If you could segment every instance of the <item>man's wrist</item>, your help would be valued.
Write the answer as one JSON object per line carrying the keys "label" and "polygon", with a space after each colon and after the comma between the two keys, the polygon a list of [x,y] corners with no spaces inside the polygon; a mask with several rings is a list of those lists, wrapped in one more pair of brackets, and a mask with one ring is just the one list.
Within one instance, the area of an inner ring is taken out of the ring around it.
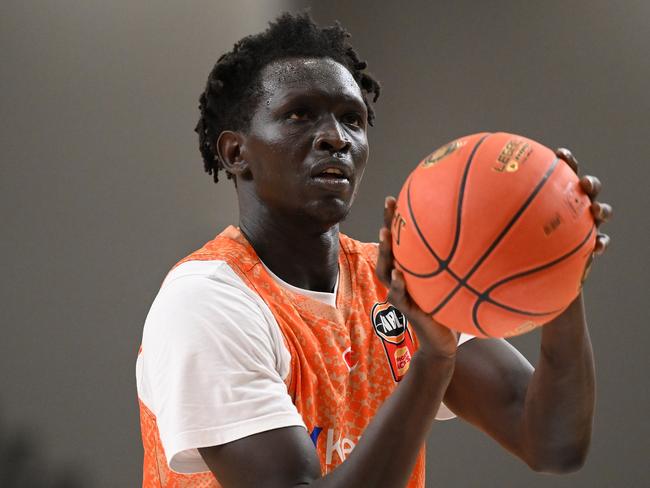
{"label": "man's wrist", "polygon": [[452,353],[445,353],[435,350],[420,348],[414,355],[412,360],[413,364],[410,366],[420,369],[423,373],[428,375],[432,373],[444,376],[448,375],[450,379],[454,370],[456,355],[455,351]]}

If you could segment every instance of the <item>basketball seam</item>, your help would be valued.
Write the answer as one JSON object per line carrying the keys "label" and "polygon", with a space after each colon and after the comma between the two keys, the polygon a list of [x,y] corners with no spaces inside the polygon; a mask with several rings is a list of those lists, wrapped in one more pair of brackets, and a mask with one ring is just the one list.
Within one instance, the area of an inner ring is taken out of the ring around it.
{"label": "basketball seam", "polygon": [[[497,237],[464,277],[459,280],[458,285],[428,314],[434,315],[440,311],[456,294],[462,287],[470,289],[467,282],[485,260],[494,250],[529,206],[544,186],[557,167],[559,159],[556,157],[548,168],[540,181],[522,205]],[[482,329],[478,323],[474,323],[475,327],[485,336],[491,336]],[[478,144],[475,148],[477,150]]]}
{"label": "basketball seam", "polygon": [[409,178],[407,185],[407,205],[411,219],[420,239],[438,263],[439,268],[435,271],[427,274],[417,274],[405,268],[402,264],[398,262],[405,272],[417,277],[424,278],[434,277],[446,269],[460,283],[460,278],[448,268],[449,263],[454,257],[459,239],[462,220],[462,208],[466,181],[469,173],[469,169],[473,161],[475,155],[479,147],[491,134],[486,134],[476,143],[471,152],[466,164],[460,186],[459,191],[456,220],[456,226],[454,240],[449,256],[444,260],[439,257],[425,238],[419,227],[411,205],[411,182],[412,178]]}
{"label": "basketball seam", "polygon": [[479,294],[478,299],[474,305],[472,313],[474,324],[480,331],[484,329],[478,324],[478,310],[481,304],[486,303],[490,303],[496,306],[515,313],[531,316],[539,316],[550,315],[561,311],[561,309],[556,309],[551,311],[541,312],[532,312],[519,309],[506,305],[495,300],[488,295],[498,287],[508,282],[518,278],[538,272],[553,266],[568,258],[580,250],[588,242],[594,231],[595,226],[592,226],[586,236],[575,248],[561,256],[549,262],[531,269],[514,274],[495,283]]}
{"label": "basketball seam", "polygon": [[462,283],[466,282],[489,256],[508,233],[519,218],[529,206],[537,195],[545,185],[557,166],[558,158],[555,158],[553,162],[531,194],[520,208],[485,252],[474,265],[467,275],[462,278]]}

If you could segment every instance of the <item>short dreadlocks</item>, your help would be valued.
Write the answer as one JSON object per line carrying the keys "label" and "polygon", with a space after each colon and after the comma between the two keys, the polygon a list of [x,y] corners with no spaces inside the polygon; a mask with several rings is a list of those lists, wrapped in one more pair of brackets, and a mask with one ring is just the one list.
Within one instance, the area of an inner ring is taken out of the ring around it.
{"label": "short dreadlocks", "polygon": [[[380,85],[372,76],[364,72],[367,66],[366,62],[361,60],[348,41],[350,34],[337,22],[333,26],[322,28],[315,23],[308,13],[293,15],[286,12],[270,24],[266,31],[246,37],[237,42],[231,51],[221,56],[209,74],[205,90],[199,98],[200,117],[195,130],[199,136],[199,147],[204,163],[205,171],[218,181],[218,172],[225,168],[218,156],[215,145],[218,137],[224,130],[246,131],[249,127],[252,113],[263,94],[259,74],[265,66],[277,60],[298,57],[330,58],[346,67],[359,85],[368,111],[368,124],[373,125],[374,113],[365,94],[373,94],[373,103],[379,98]],[[228,179],[232,178],[231,174],[226,172]]]}

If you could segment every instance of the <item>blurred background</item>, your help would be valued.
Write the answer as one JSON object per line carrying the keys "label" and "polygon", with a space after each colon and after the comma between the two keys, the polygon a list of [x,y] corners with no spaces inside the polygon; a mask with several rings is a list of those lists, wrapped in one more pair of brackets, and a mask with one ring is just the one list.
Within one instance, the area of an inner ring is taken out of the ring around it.
{"label": "blurred background", "polygon": [[[525,134],[552,147],[568,146],[580,160],[583,172],[599,176],[604,184],[601,200],[613,203],[617,218],[605,229],[614,238],[608,254],[596,262],[585,291],[597,365],[598,397],[593,444],[586,466],[578,473],[562,477],[535,474],[481,433],[458,420],[435,424],[428,443],[428,486],[467,487],[640,487],[650,485],[647,463],[650,450],[648,359],[648,251],[650,244],[648,169],[650,121],[650,2],[590,0],[530,2],[504,1],[319,1],[261,0],[168,2],[75,0],[4,0],[0,6],[0,199],[2,294],[0,354],[0,487],[139,487],[142,458],[134,369],[144,318],[165,274],[174,263],[238,219],[234,189],[225,179],[217,185],[204,173],[193,128],[198,116],[198,98],[214,61],[242,36],[259,31],[282,11],[308,8],[321,24],[339,19],[353,35],[353,43],[383,86],[375,128],[370,130],[371,157],[357,204],[342,230],[361,240],[376,240],[385,195],[397,193],[406,175],[423,156],[449,140],[472,132],[501,130]],[[532,362],[537,358],[539,335],[534,333],[512,341]]]}

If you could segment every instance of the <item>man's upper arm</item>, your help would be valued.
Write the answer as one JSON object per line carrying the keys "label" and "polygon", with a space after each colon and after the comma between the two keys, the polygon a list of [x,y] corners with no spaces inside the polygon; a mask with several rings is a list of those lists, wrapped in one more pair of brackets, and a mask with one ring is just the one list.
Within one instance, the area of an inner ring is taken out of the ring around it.
{"label": "man's upper arm", "polygon": [[526,396],[527,387],[534,370],[528,361],[512,346],[503,339],[474,339],[458,349],[454,374],[443,401],[459,416],[488,434],[509,450],[516,453],[520,446],[523,408]]}
{"label": "man's upper arm", "polygon": [[264,486],[270,488],[286,488],[308,484],[321,476],[321,466],[315,448],[305,429],[300,427],[285,427],[253,435],[219,446],[198,449],[202,457],[224,488],[234,487],[241,488]]}
{"label": "man's upper arm", "polygon": [[186,275],[166,283],[153,305],[146,322],[142,350],[142,367],[138,387],[140,398],[155,416],[158,430],[169,465],[175,471],[190,473],[208,470],[197,448],[224,444],[261,432],[288,426],[298,426],[307,434],[301,417],[292,402],[278,367],[284,362],[278,359],[277,341],[259,304],[234,283],[218,282],[202,275]]}

